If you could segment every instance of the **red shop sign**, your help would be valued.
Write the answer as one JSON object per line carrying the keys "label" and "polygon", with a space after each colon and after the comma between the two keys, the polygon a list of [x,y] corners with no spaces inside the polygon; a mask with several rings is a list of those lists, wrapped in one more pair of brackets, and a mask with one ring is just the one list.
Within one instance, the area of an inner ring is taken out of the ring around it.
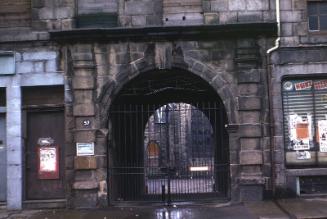
{"label": "red shop sign", "polygon": [[59,179],[59,158],[58,147],[56,146],[47,146],[45,147],[39,146],[37,150],[38,158],[38,178],[41,179]]}

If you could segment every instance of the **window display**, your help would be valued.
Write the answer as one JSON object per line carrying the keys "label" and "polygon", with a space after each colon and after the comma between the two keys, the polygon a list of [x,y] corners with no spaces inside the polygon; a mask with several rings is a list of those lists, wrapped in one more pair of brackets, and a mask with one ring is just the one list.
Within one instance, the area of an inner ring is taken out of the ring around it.
{"label": "window display", "polygon": [[284,120],[284,132],[286,163],[289,166],[319,166],[327,164],[327,84],[327,79],[305,80],[296,80],[291,79],[283,81],[282,85]]}

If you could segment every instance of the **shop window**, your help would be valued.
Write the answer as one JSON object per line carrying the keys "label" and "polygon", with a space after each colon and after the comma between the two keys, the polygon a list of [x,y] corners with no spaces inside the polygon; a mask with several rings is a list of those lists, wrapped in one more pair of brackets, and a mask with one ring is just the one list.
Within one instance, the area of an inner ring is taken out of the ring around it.
{"label": "shop window", "polygon": [[15,61],[14,54],[12,53],[0,53],[0,75],[14,74],[15,72]]}
{"label": "shop window", "polygon": [[304,80],[294,80],[290,79],[283,81],[282,85],[284,120],[284,132],[286,163],[289,167],[322,166],[327,165],[327,79]]}
{"label": "shop window", "polygon": [[308,4],[308,14],[309,30],[312,31],[327,31],[327,1],[309,1]]}
{"label": "shop window", "polygon": [[30,26],[31,16],[31,0],[12,0],[10,1],[1,1],[0,4],[0,28],[13,27],[23,27]]}
{"label": "shop window", "polygon": [[322,194],[327,194],[327,176],[302,176],[304,177],[299,177],[300,190],[299,194],[301,195]]}
{"label": "shop window", "polygon": [[117,14],[118,10],[118,0],[77,0],[78,9],[77,12],[77,28],[92,28],[96,27],[103,28],[116,27],[118,22],[118,18]]}

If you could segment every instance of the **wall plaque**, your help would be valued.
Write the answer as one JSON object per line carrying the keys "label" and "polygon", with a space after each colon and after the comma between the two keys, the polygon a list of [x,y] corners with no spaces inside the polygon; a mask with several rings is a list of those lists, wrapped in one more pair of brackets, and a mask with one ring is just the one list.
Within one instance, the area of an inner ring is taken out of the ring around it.
{"label": "wall plaque", "polygon": [[76,143],[76,148],[77,156],[90,156],[94,155],[94,144],[93,142],[91,143]]}

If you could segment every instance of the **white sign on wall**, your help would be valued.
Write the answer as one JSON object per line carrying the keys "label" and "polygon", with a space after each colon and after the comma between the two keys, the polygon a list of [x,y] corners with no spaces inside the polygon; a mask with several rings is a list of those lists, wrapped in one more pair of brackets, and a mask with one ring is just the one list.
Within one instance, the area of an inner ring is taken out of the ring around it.
{"label": "white sign on wall", "polygon": [[52,172],[56,171],[57,161],[56,156],[57,156],[56,152],[56,148],[50,147],[41,147],[40,150],[40,171],[43,172]]}
{"label": "white sign on wall", "polygon": [[312,137],[311,128],[312,124],[311,123],[312,119],[311,115],[307,115],[302,117],[297,115],[298,114],[291,114],[293,115],[289,115],[289,137],[291,146],[293,150],[309,150],[310,148],[310,140]]}
{"label": "white sign on wall", "polygon": [[76,143],[76,148],[77,156],[90,156],[94,155],[94,142],[90,143]]}
{"label": "white sign on wall", "polygon": [[319,138],[318,138],[319,140],[320,152],[327,152],[327,120],[321,120],[319,121],[318,122],[318,132]]}
{"label": "white sign on wall", "polygon": [[0,71],[0,75],[13,74],[15,73],[15,60],[14,53],[7,52],[5,53],[0,53],[0,65],[1,67]]}

